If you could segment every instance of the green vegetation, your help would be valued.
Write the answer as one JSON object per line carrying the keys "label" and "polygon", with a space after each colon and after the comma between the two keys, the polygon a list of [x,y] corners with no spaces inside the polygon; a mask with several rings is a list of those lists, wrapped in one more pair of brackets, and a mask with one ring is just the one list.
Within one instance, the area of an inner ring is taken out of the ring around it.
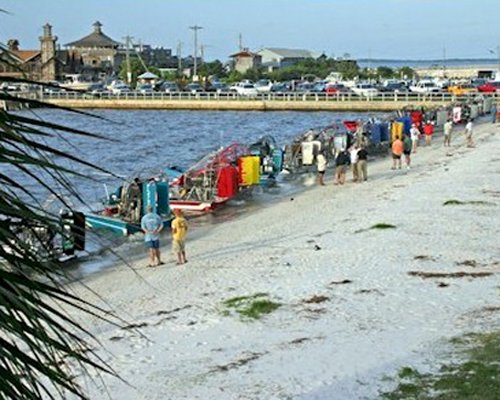
{"label": "green vegetation", "polygon": [[[106,362],[98,356],[95,350],[99,344],[83,324],[84,319],[73,320],[70,311],[78,310],[108,322],[117,322],[112,313],[87,302],[68,290],[63,283],[67,281],[66,272],[61,264],[43,255],[50,250],[48,244],[40,241],[41,249],[36,249],[24,240],[26,232],[35,238],[40,238],[40,227],[63,237],[67,237],[58,215],[47,211],[41,205],[44,199],[37,198],[35,194],[41,192],[50,193],[66,208],[71,209],[62,196],[61,191],[76,199],[81,199],[71,182],[74,177],[91,179],[81,174],[82,165],[107,172],[81,159],[69,150],[63,151],[50,143],[69,142],[71,136],[98,137],[91,133],[41,120],[38,116],[27,113],[12,113],[0,108],[0,336],[1,346],[0,399],[29,400],[67,398],[87,399],[84,389],[76,379],[82,377],[88,369],[101,373],[116,374]],[[14,97],[8,92],[0,91],[0,101],[18,102],[25,108],[50,105],[20,97]],[[38,84],[29,80],[1,77],[0,82]],[[0,44],[0,51],[8,53],[8,49]]]}
{"label": "green vegetation", "polygon": [[360,229],[354,232],[354,233],[358,233],[365,232],[369,230],[375,230],[373,229],[380,230],[395,229],[396,227],[396,226],[391,224],[385,223],[377,223],[368,228],[364,229]]}
{"label": "green vegetation", "polygon": [[231,310],[233,310],[245,319],[255,320],[266,314],[268,314],[279,308],[281,304],[270,301],[266,293],[259,293],[249,296],[240,296],[223,301],[223,305],[227,308],[221,312],[225,316],[231,315]]}
{"label": "green vegetation", "polygon": [[398,386],[392,391],[381,394],[382,398],[388,400],[429,400],[433,399],[446,400],[498,400],[500,391],[500,331],[491,333],[468,334],[450,341],[454,348],[452,356],[453,360],[459,359],[460,361],[451,361],[442,365],[437,373],[423,374],[409,367],[402,368],[398,375]]}
{"label": "green vegetation", "polygon": [[467,201],[463,201],[455,199],[451,199],[446,201],[443,203],[443,206],[452,205],[493,205],[495,204],[487,201],[477,200]]}
{"label": "green vegetation", "polygon": [[378,223],[376,224],[371,226],[369,229],[378,229],[382,230],[387,229],[395,229],[396,227],[395,225],[384,223]]}
{"label": "green vegetation", "polygon": [[[261,79],[269,79],[273,81],[307,80],[324,79],[332,72],[337,72],[342,74],[343,79],[349,80],[358,77],[362,80],[371,79],[379,80],[391,78],[412,77],[415,73],[410,67],[404,67],[398,70],[382,66],[376,69],[360,68],[355,60],[340,60],[323,56],[317,59],[308,59],[300,61],[294,65],[274,70],[270,72],[264,67],[250,69],[243,74],[234,70],[228,72],[220,60],[215,60],[211,62],[204,62],[198,66],[198,73],[202,80],[214,76],[229,83],[240,81],[244,79],[248,79],[254,81]],[[136,82],[136,77],[147,70],[136,55],[131,55],[130,60],[132,76],[132,82]],[[120,78],[126,81],[126,75],[127,69],[125,60],[120,67]],[[171,73],[161,77],[168,80],[176,80],[180,78],[179,73]],[[155,73],[160,76],[159,70],[152,67],[148,67],[150,71]]]}

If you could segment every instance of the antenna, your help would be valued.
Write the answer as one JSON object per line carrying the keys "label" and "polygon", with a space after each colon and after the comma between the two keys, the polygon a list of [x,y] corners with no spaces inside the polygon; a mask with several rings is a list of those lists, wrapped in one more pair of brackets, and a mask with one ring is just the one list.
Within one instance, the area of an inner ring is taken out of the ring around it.
{"label": "antenna", "polygon": [[242,51],[243,49],[243,42],[242,35],[243,34],[239,33],[239,50]]}

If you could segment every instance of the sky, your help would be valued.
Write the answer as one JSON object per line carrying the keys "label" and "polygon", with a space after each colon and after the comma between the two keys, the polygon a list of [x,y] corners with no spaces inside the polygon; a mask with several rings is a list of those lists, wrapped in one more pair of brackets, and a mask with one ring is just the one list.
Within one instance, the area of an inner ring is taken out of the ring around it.
{"label": "sky", "polygon": [[180,42],[182,56],[194,54],[194,31],[188,27],[197,25],[203,27],[198,32],[198,44],[203,46],[205,61],[219,59],[224,61],[239,50],[239,38],[241,34],[243,46],[253,51],[266,47],[277,47],[312,50],[336,57],[348,54],[355,58],[384,59],[500,58],[500,0],[140,0],[0,0],[0,8],[9,13],[0,13],[0,42],[4,44],[13,37],[20,41],[21,49],[38,49],[43,24],[50,22],[60,45],[74,41],[92,32],[92,24],[97,20],[103,23],[103,32],[115,40],[123,42],[126,35],[131,35],[136,42],[171,48],[175,55]]}

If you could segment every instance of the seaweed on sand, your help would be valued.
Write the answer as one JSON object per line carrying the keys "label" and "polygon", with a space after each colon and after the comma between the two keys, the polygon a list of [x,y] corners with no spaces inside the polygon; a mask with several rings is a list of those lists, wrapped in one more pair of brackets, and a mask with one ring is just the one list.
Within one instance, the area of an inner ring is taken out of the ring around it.
{"label": "seaweed on sand", "polygon": [[268,299],[268,295],[265,293],[258,293],[250,296],[239,296],[224,301],[223,305],[227,308],[223,311],[223,315],[227,316],[231,314],[230,311],[232,309],[242,317],[247,319],[254,320],[259,319],[264,315],[272,312],[281,307],[281,303],[274,302]]}

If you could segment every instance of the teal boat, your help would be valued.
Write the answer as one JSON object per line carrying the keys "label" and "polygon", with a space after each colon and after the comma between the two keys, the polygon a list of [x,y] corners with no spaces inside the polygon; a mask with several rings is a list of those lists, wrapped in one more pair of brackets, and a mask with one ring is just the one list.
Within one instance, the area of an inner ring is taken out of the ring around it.
{"label": "teal boat", "polygon": [[141,231],[140,220],[146,213],[146,207],[151,206],[154,212],[160,215],[164,222],[164,227],[170,227],[172,217],[169,202],[169,186],[167,181],[162,180],[150,179],[142,182],[137,178],[130,183],[127,183],[120,187],[113,193],[106,198],[104,202],[104,209],[99,212],[86,213],[85,216],[86,227],[97,230],[104,229],[113,232],[117,234],[127,236]]}

